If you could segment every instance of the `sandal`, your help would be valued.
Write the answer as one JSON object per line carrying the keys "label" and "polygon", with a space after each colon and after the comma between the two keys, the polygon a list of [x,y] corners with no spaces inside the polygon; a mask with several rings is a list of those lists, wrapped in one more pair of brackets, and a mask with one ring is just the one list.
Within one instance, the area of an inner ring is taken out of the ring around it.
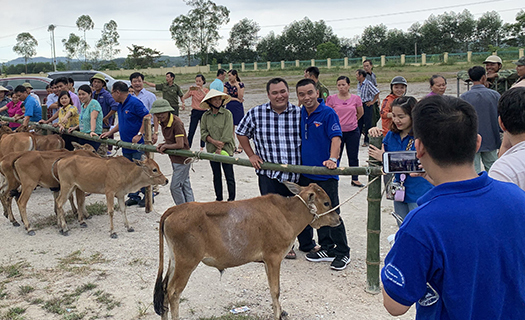
{"label": "sandal", "polygon": [[285,257],[285,259],[296,259],[297,257],[295,251],[294,252],[293,247],[287,254]]}

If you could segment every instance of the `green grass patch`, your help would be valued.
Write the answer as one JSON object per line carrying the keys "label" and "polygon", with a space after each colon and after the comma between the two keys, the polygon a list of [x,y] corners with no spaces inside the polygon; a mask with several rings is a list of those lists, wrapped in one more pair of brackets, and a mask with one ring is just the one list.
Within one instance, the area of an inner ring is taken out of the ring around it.
{"label": "green grass patch", "polygon": [[97,296],[96,301],[106,306],[106,309],[109,311],[115,308],[116,307],[118,307],[122,304],[114,299],[112,294],[99,290],[100,291],[95,292],[94,295]]}
{"label": "green grass patch", "polygon": [[27,308],[17,307],[11,307],[6,313],[0,317],[0,320],[22,320],[26,318],[22,316],[25,313],[26,309]]}
{"label": "green grass patch", "polygon": [[8,293],[5,288],[5,284],[4,283],[0,283],[0,300],[6,299],[8,297]]}
{"label": "green grass patch", "polygon": [[21,296],[25,296],[34,291],[35,289],[35,288],[29,285],[25,285],[23,286],[19,286],[19,293]]}
{"label": "green grass patch", "polygon": [[0,266],[0,273],[1,273],[5,274],[7,278],[17,277],[21,277],[23,269],[30,267],[30,264],[25,261],[20,261],[16,263],[11,265],[4,266]]}
{"label": "green grass patch", "polygon": [[[87,211],[89,215],[93,216],[102,215],[106,215],[107,213],[107,207],[106,203],[100,202],[97,202],[86,205],[86,211]],[[114,206],[114,210],[118,210],[118,204],[117,202]]]}

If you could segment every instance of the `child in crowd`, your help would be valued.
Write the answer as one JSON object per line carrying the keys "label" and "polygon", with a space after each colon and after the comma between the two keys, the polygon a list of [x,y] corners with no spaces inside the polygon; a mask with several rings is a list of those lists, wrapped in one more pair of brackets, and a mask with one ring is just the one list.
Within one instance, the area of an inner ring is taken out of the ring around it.
{"label": "child in crowd", "polygon": [[[61,134],[70,128],[75,127],[79,125],[79,118],[78,109],[72,104],[72,100],[68,91],[62,91],[59,95],[58,102],[58,111],[52,117],[47,120],[40,120],[39,123],[47,124],[51,123],[58,118],[58,122],[53,124],[54,127],[59,127]],[[70,151],[74,150],[72,142],[77,140],[73,136],[67,135],[61,135],[65,142],[65,148]]]}

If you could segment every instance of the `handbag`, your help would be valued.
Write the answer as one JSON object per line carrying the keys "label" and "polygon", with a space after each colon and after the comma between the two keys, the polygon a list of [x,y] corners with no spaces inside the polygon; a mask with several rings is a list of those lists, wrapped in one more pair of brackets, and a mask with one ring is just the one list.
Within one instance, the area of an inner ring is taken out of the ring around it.
{"label": "handbag", "polygon": [[[400,182],[398,182],[394,181],[394,176],[392,176],[392,178],[389,182],[387,186],[386,197],[387,199],[396,201],[401,202],[403,202],[405,197],[405,189],[404,182],[406,179],[406,174],[401,174],[400,177]],[[405,151],[409,151],[413,145],[414,141],[414,139],[410,139]]]}

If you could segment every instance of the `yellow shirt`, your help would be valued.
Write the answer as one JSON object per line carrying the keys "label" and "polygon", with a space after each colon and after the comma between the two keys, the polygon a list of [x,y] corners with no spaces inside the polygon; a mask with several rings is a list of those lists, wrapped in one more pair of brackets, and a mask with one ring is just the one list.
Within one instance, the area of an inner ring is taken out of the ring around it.
{"label": "yellow shirt", "polygon": [[70,104],[70,105],[63,107],[60,108],[58,112],[59,123],[62,123],[62,121],[68,112],[71,112],[71,114],[67,120],[66,125],[65,123],[64,127],[67,128],[73,127],[79,125],[79,117],[78,110],[75,106]]}

